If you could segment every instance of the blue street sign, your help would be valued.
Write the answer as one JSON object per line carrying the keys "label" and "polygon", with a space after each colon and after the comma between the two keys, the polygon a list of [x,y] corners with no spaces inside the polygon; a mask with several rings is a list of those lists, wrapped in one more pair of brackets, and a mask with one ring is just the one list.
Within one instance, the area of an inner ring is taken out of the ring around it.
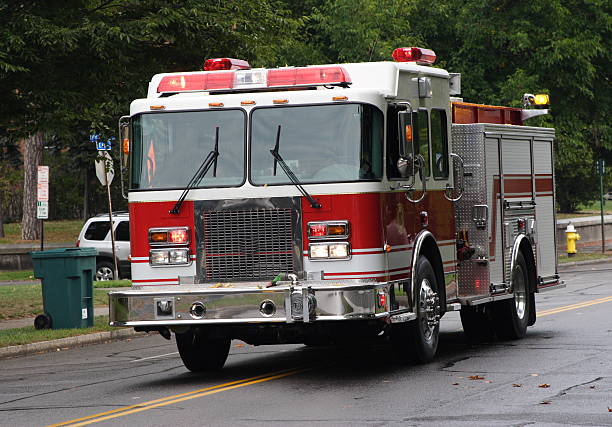
{"label": "blue street sign", "polygon": [[99,150],[111,150],[111,141],[110,139],[106,141],[96,141],[96,149]]}

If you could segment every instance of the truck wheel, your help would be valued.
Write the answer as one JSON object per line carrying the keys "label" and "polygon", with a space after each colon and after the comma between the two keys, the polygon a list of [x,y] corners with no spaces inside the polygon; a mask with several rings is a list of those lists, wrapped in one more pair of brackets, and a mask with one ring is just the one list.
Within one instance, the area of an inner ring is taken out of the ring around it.
{"label": "truck wheel", "polygon": [[514,295],[512,299],[505,300],[494,303],[492,312],[494,321],[494,325],[496,333],[500,339],[508,340],[521,338],[525,336],[533,307],[531,303],[532,299],[529,293],[529,279],[526,261],[522,253],[519,251],[512,274],[512,284]]}
{"label": "truck wheel", "polygon": [[96,263],[96,268],[95,281],[104,281],[115,280],[114,275],[114,266],[111,262],[107,261],[100,261]]}
{"label": "truck wheel", "polygon": [[495,338],[495,333],[492,320],[489,312],[491,308],[486,304],[475,306],[476,307],[468,306],[461,307],[460,316],[464,332],[469,341],[478,342],[490,341]]}
{"label": "truck wheel", "polygon": [[180,334],[175,334],[178,350],[185,367],[192,372],[198,372],[218,370],[222,368],[228,356],[231,342],[230,338],[210,338],[201,333],[192,329],[187,332]]}
{"label": "truck wheel", "polygon": [[420,256],[416,265],[415,283],[416,288],[415,301],[417,319],[406,324],[395,325],[391,332],[391,339],[397,354],[404,361],[420,363],[426,363],[432,360],[436,353],[439,339],[440,302],[438,295],[438,286],[433,268],[427,258]]}

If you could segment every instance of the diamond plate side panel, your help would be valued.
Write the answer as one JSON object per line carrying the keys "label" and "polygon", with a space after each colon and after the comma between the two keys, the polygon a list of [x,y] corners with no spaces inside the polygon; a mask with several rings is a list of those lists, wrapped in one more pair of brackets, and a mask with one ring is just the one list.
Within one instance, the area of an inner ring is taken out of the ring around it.
{"label": "diamond plate side panel", "polygon": [[473,220],[473,205],[487,205],[487,194],[484,127],[480,124],[470,124],[466,125],[452,125],[453,151],[463,157],[466,175],[464,179],[464,195],[456,204],[456,222],[459,235],[467,235],[468,246],[475,250],[474,255],[468,260],[459,262],[457,271],[458,287],[458,294],[460,298],[488,295],[490,283],[488,261],[489,232],[491,225],[490,220],[485,229],[478,229]]}

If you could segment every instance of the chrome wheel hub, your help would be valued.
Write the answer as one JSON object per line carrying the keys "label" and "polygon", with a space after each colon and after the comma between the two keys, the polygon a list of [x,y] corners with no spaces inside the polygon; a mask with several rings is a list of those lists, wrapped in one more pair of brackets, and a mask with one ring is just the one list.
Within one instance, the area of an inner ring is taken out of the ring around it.
{"label": "chrome wheel hub", "polygon": [[513,279],[513,286],[515,305],[517,316],[519,319],[523,319],[525,315],[527,303],[527,298],[526,285],[523,270],[520,266],[517,266],[514,272]]}
{"label": "chrome wheel hub", "polygon": [[426,339],[429,339],[433,336],[435,328],[439,325],[440,317],[440,307],[439,296],[431,287],[430,282],[426,279],[422,279],[419,292],[419,324]]}

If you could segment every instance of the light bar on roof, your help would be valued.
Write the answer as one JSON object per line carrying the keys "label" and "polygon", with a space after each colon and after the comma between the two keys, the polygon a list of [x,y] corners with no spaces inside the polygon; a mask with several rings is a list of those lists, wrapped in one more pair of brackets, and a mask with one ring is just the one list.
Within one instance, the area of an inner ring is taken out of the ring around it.
{"label": "light bar on roof", "polygon": [[429,65],[434,63],[436,59],[436,55],[434,51],[429,49],[422,48],[416,47],[402,47],[394,50],[392,56],[396,62],[414,62],[418,64],[424,64]]}
{"label": "light bar on roof", "polygon": [[344,67],[334,66],[326,66],[324,67],[306,67],[271,69],[257,69],[222,71],[188,73],[184,74],[173,74],[164,76],[157,87],[157,93],[168,93],[200,91],[237,90],[272,87],[274,88],[304,86],[317,86],[328,85],[347,86],[352,82]]}

